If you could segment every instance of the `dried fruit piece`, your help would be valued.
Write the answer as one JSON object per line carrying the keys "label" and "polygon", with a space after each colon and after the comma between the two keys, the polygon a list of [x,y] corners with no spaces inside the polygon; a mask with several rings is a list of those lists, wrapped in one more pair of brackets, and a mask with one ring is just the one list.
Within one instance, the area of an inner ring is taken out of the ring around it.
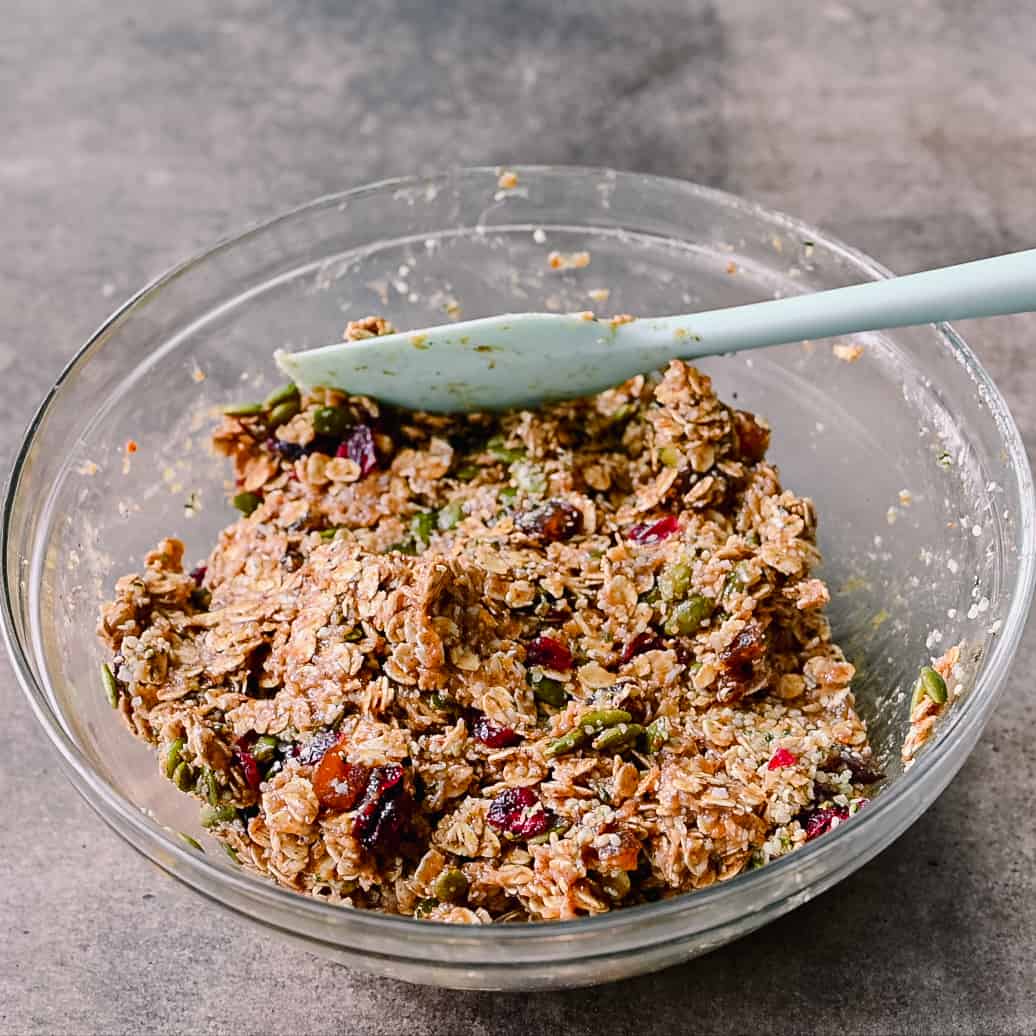
{"label": "dried fruit piece", "polygon": [[581,511],[573,505],[561,499],[551,499],[534,508],[518,513],[515,518],[515,525],[518,530],[543,543],[549,543],[567,540],[580,533],[583,527],[583,516]]}
{"label": "dried fruit piece", "polygon": [[629,662],[632,658],[641,653],[659,648],[660,643],[656,635],[650,631],[643,631],[625,644],[619,659],[622,664]]}
{"label": "dried fruit piece", "polygon": [[666,515],[654,521],[636,524],[627,530],[627,537],[634,542],[642,544],[652,544],[661,542],[680,530],[679,519],[674,515]]}
{"label": "dried fruit piece", "polygon": [[777,749],[769,761],[767,768],[772,771],[796,765],[798,761],[798,757],[787,749],[782,747]]}
{"label": "dried fruit piece", "polygon": [[245,738],[240,738],[236,745],[235,754],[242,769],[247,786],[254,791],[258,790],[261,783],[261,776],[258,763]]}
{"label": "dried fruit piece", "polygon": [[753,663],[765,654],[765,639],[762,629],[754,622],[749,622],[737,635],[728,647],[721,652],[720,657],[723,685],[729,691],[735,691],[741,688],[751,680],[754,672]]}
{"label": "dried fruit piece", "polygon": [[513,729],[495,723],[483,715],[481,715],[473,721],[472,732],[476,740],[490,748],[501,748],[513,746],[521,740],[519,736]]}
{"label": "dried fruit piece", "polygon": [[770,443],[770,430],[757,419],[756,415],[748,411],[734,410],[732,415],[738,454],[741,458],[753,462],[761,461],[764,457]]}
{"label": "dried fruit piece", "polygon": [[853,783],[867,785],[875,783],[883,779],[886,775],[879,767],[875,766],[872,760],[845,746],[839,746],[837,750],[832,753],[821,768],[827,770],[845,768],[849,769]]}
{"label": "dried fruit piece", "polygon": [[336,456],[344,456],[358,464],[362,478],[378,467],[378,460],[376,448],[371,428],[363,423],[354,427],[345,438],[342,445],[336,453]]}
{"label": "dried fruit piece", "polygon": [[805,826],[807,842],[827,832],[840,823],[848,819],[850,814],[847,807],[832,807],[815,810],[807,816]]}
{"label": "dried fruit piece", "polygon": [[573,657],[568,647],[555,638],[541,634],[536,637],[526,646],[526,664],[530,666],[538,666],[555,671],[566,672],[573,667]]}
{"label": "dried fruit piece", "polygon": [[488,823],[497,830],[514,838],[532,838],[547,832],[553,823],[553,815],[542,807],[535,793],[528,787],[506,788],[494,799],[487,813]]}
{"label": "dried fruit piece", "polygon": [[207,564],[201,563],[191,570],[190,575],[194,582],[196,587],[201,587],[204,581],[207,571]]}
{"label": "dried fruit piece", "polygon": [[[376,767],[370,771],[364,795],[353,826],[353,834],[367,850],[390,852],[395,850],[412,812],[412,799],[404,784],[404,768],[396,763]],[[329,753],[325,758],[332,758],[335,753]]]}
{"label": "dried fruit piece", "polygon": [[313,773],[313,788],[319,802],[327,808],[338,811],[345,811],[353,808],[363,793],[367,784],[369,772],[365,766],[349,763],[344,756],[346,746],[342,740],[335,747],[326,751]]}

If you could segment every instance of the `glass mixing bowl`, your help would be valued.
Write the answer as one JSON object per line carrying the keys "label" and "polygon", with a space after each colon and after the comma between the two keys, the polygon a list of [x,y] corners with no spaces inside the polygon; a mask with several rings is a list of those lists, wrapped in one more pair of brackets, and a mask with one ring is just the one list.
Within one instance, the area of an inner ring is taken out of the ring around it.
{"label": "glass mixing bowl", "polygon": [[[965,761],[987,719],[1019,641],[1033,588],[1033,486],[1021,440],[998,390],[952,329],[934,326],[856,337],[864,353],[852,364],[834,354],[830,343],[809,343],[705,362],[723,397],[766,416],[774,428],[772,453],[788,486],[816,500],[835,635],[859,670],[855,695],[889,775],[874,801],[848,824],[763,868],[693,894],[588,919],[537,925],[451,926],[340,908],[282,890],[237,870],[197,826],[197,806],[162,780],[150,752],[125,731],[105,701],[97,674],[103,657],[94,636],[98,604],[163,534],[181,535],[189,558],[201,558],[232,515],[223,498],[227,469],[205,449],[211,414],[218,403],[259,394],[277,381],[271,353],[336,341],[349,318],[382,312],[403,328],[506,311],[543,309],[662,314],[741,303],[887,276],[878,264],[809,227],[721,193],[670,179],[591,169],[518,168],[518,187],[501,191],[495,170],[477,169],[382,183],[316,201],[223,244],[166,275],[113,315],[68,366],[30,425],[7,487],[3,526],[4,628],[12,660],[33,708],[80,794],[135,848],[217,905],[334,960],[399,979],[466,988],[560,987],[609,981],[686,960],[753,930],[832,886],[888,845],[930,805]],[[965,688],[909,771],[897,762],[909,711],[909,689],[920,665],[958,640],[966,643]],[[547,254],[586,249],[593,259],[586,268],[551,271]],[[182,831],[207,844],[205,853],[180,840]]]}

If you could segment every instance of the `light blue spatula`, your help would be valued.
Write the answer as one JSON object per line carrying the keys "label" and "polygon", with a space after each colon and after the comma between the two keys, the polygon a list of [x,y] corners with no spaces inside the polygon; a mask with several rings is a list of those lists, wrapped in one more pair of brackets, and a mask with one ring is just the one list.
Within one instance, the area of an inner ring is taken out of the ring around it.
{"label": "light blue spatula", "polygon": [[800,296],[682,316],[646,317],[620,324],[570,314],[522,313],[483,318],[292,353],[278,352],[275,357],[280,368],[302,387],[328,386],[406,407],[440,412],[513,408],[593,393],[678,358],[687,359],[856,332],[1036,310],[1036,253],[1035,249],[921,273]]}

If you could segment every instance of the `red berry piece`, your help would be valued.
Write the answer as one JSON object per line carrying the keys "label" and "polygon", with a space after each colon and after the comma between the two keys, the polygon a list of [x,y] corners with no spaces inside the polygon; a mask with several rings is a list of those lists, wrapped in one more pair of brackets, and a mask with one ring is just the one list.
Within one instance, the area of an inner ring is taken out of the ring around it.
{"label": "red berry piece", "polygon": [[365,792],[353,826],[353,834],[367,850],[390,852],[395,850],[412,811],[412,800],[405,786],[403,767],[396,763],[377,767],[370,771]]}
{"label": "red berry piece", "polygon": [[472,732],[476,740],[490,748],[503,748],[513,746],[521,740],[519,736],[513,729],[495,723],[484,716],[481,715],[473,721]]}
{"label": "red berry piece", "polygon": [[562,500],[551,499],[536,507],[518,513],[514,519],[516,528],[531,538],[545,544],[567,540],[580,533],[583,527],[583,516],[581,511],[573,505]]}
{"label": "red berry piece", "polygon": [[314,791],[321,805],[336,811],[345,811],[353,808],[366,787],[369,772],[366,767],[348,762],[344,757],[346,746],[343,740],[339,740],[334,747],[327,749],[318,763],[313,776]]}
{"label": "red berry piece", "polygon": [[631,527],[627,532],[627,537],[634,542],[642,544],[652,544],[661,542],[680,530],[679,519],[674,515],[666,515],[652,522],[640,523]]}
{"label": "red berry piece", "polygon": [[549,830],[553,822],[553,817],[540,803],[535,793],[527,787],[506,788],[493,801],[486,816],[489,824],[497,830],[514,838],[533,838]]}
{"label": "red berry piece", "polygon": [[532,666],[540,666],[551,670],[564,672],[570,670],[573,665],[573,657],[568,647],[557,639],[546,635],[539,635],[528,644],[526,650],[526,664]]}
{"label": "red berry piece", "polygon": [[338,457],[346,457],[358,463],[362,478],[378,467],[378,460],[372,431],[369,426],[362,424],[356,426],[350,430],[334,454]]}
{"label": "red berry piece", "polygon": [[809,814],[806,821],[806,842],[810,841],[826,833],[839,823],[849,818],[849,812],[847,807],[834,807],[816,810]]}
{"label": "red berry piece", "polygon": [[795,765],[798,761],[798,757],[788,750],[784,748],[779,748],[773,755],[768,764],[768,770],[775,770]]}
{"label": "red berry piece", "polygon": [[253,731],[236,740],[235,746],[235,756],[241,767],[246,783],[251,790],[255,791],[259,789],[262,779],[258,763],[250,749],[256,737]]}
{"label": "red berry piece", "polygon": [[622,664],[628,663],[632,658],[641,653],[659,648],[660,643],[657,637],[650,631],[644,631],[638,634],[623,647],[620,659]]}

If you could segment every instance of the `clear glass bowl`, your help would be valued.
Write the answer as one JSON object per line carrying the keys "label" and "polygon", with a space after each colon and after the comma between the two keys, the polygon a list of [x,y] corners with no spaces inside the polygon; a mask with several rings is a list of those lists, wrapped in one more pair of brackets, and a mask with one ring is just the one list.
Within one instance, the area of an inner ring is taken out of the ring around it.
{"label": "clear glass bowl", "polygon": [[[1033,588],[1033,487],[1021,440],[1002,398],[965,344],[946,326],[858,336],[865,353],[853,364],[836,357],[829,343],[808,343],[706,362],[722,396],[768,417],[774,428],[772,452],[787,485],[817,502],[835,635],[859,670],[855,693],[890,776],[875,801],[848,824],[764,868],[694,894],[585,920],[538,925],[450,926],[339,908],[284,891],[239,871],[197,827],[197,807],[161,779],[149,751],[131,738],[109,709],[98,683],[97,609],[118,574],[135,569],[160,536],[174,532],[186,540],[189,558],[201,558],[231,514],[223,499],[226,469],[205,447],[212,406],[259,393],[276,381],[271,352],[335,341],[348,318],[383,312],[401,327],[443,322],[458,304],[466,317],[539,308],[656,314],[727,305],[887,276],[878,264],[805,225],[723,194],[674,180],[593,169],[525,168],[514,190],[498,191],[496,171],[480,169],[381,183],[317,201],[221,245],[166,275],[124,306],[93,337],[62,375],[26,434],[7,488],[3,526],[4,626],[10,653],[30,701],[78,791],[134,848],[217,904],[307,948],[353,966],[406,980],[466,988],[560,987],[603,982],[674,964],[741,936],[822,892],[886,847],[931,804],[968,756],[989,714],[1018,644]],[[908,773],[897,763],[909,709],[909,688],[921,663],[961,639],[968,645],[966,687]],[[547,255],[589,249],[593,262],[580,270],[550,271]],[[179,830],[208,843],[203,854],[176,837]],[[609,289],[606,303],[588,292]]]}

